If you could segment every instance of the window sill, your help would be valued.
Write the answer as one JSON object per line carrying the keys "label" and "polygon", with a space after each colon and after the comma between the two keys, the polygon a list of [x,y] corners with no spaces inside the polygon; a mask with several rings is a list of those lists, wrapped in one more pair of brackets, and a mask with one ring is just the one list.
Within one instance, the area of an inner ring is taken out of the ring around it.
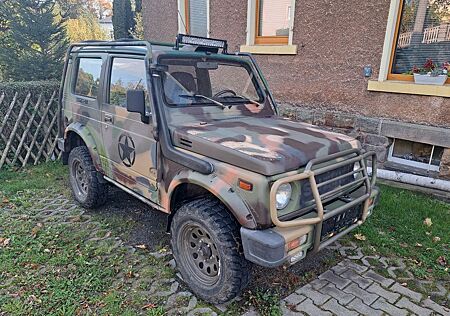
{"label": "window sill", "polygon": [[255,54],[278,55],[296,55],[297,53],[297,45],[241,45],[240,47],[240,51],[243,52]]}
{"label": "window sill", "polygon": [[423,85],[415,84],[414,82],[398,81],[389,80],[385,81],[380,81],[370,80],[368,83],[368,91],[372,91],[393,93],[410,94],[417,95],[434,96],[450,98],[450,85],[448,84],[443,86],[427,85]]}

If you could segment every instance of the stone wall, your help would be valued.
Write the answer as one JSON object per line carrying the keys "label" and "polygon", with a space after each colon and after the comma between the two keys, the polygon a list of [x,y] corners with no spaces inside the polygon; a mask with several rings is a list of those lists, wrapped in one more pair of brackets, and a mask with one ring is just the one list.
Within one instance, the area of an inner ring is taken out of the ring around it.
{"label": "stone wall", "polygon": [[[359,140],[365,150],[376,152],[380,168],[392,169],[404,171],[437,178],[450,179],[450,130],[436,127],[414,124],[408,124],[380,118],[371,118],[351,113],[347,113],[330,110],[316,109],[296,105],[284,104],[280,105],[281,114],[295,120],[319,126],[321,128],[345,134],[355,138]],[[388,161],[388,156],[389,148],[392,144],[394,138],[398,138],[440,146],[446,148],[442,159],[439,173],[426,171],[406,166],[402,166]],[[409,131],[415,131],[412,136]]]}

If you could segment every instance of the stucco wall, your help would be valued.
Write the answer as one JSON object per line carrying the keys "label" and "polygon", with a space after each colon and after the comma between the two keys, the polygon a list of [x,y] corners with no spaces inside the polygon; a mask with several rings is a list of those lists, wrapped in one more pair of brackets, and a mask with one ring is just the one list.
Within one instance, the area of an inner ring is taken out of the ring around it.
{"label": "stucco wall", "polygon": [[[450,127],[450,99],[446,98],[372,92],[367,92],[367,79],[363,75],[363,66],[372,65],[374,69],[373,79],[377,79],[383,46],[390,2],[389,0],[364,1],[350,0],[321,1],[309,0],[297,0],[293,42],[298,46],[298,54],[294,56],[283,56],[263,55],[257,56],[276,98],[282,102],[316,109],[321,107],[334,110],[355,113],[371,117],[379,117],[410,122]],[[230,43],[230,50],[238,51],[241,44],[245,44],[247,11],[247,0],[211,0],[210,21],[211,37],[228,39]],[[177,32],[177,0],[164,1],[144,0],[144,15],[147,38],[172,41]]]}
{"label": "stucco wall", "polygon": [[148,40],[166,42],[174,42],[178,31],[178,19],[177,0],[142,0],[143,12],[143,18],[145,38]]}

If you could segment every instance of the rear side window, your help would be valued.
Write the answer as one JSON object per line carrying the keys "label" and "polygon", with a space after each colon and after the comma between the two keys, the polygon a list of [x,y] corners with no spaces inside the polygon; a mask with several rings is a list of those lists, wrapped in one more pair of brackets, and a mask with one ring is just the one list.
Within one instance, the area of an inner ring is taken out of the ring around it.
{"label": "rear side window", "polygon": [[146,82],[145,63],[143,59],[121,58],[114,58],[112,63],[109,98],[109,104],[117,106],[126,107],[126,94],[127,90],[144,90],[146,93],[146,97],[148,97]]}
{"label": "rear side window", "polygon": [[101,69],[102,65],[102,58],[78,58],[78,68],[76,81],[75,86],[75,94],[92,98],[97,98],[98,91],[100,82]]}

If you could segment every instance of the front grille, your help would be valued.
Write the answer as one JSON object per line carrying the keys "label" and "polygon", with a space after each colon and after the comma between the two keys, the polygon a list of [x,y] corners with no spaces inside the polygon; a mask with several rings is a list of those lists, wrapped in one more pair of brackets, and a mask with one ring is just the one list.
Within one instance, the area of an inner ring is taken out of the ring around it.
{"label": "front grille", "polygon": [[[349,164],[332,170],[315,176],[315,178],[317,185],[328,181],[330,182],[318,188],[321,196],[327,193],[340,187],[355,181],[353,175],[351,174],[342,178],[336,179],[334,182],[329,180],[340,177],[353,171],[353,164]],[[301,209],[311,206],[315,203],[312,191],[311,186],[308,179],[300,181],[301,190],[300,205]]]}

